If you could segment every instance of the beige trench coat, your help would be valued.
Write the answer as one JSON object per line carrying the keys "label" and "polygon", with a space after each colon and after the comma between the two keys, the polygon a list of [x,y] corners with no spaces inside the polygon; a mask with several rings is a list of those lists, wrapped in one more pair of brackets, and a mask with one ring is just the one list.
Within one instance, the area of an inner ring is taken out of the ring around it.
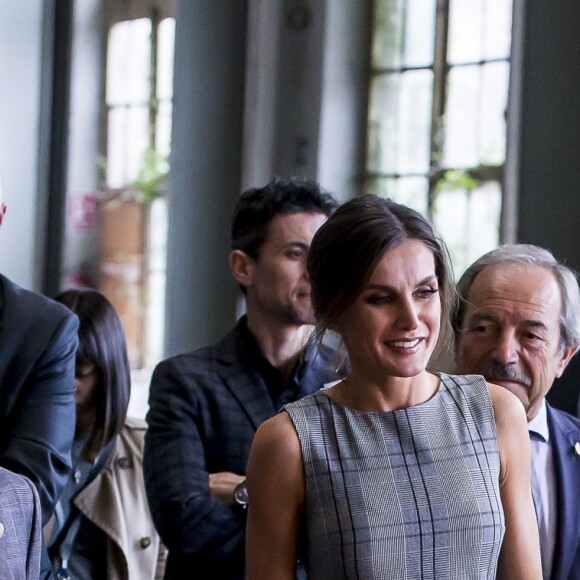
{"label": "beige trench coat", "polygon": [[106,465],[92,482],[74,498],[74,503],[84,515],[107,535],[107,580],[162,580],[165,565],[166,551],[154,527],[147,502],[144,484],[142,461],[146,423],[139,419],[127,418],[123,430],[118,436],[115,448]]}

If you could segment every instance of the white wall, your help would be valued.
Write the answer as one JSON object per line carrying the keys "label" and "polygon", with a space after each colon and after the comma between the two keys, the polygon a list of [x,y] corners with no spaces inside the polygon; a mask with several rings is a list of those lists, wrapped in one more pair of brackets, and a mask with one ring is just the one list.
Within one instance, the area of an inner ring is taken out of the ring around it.
{"label": "white wall", "polygon": [[0,0],[0,101],[0,177],[2,181],[4,198],[8,206],[8,212],[0,232],[0,271],[24,287],[38,290],[40,269],[40,264],[36,264],[35,250],[37,238],[37,190],[39,111],[40,101],[43,3],[38,0]]}

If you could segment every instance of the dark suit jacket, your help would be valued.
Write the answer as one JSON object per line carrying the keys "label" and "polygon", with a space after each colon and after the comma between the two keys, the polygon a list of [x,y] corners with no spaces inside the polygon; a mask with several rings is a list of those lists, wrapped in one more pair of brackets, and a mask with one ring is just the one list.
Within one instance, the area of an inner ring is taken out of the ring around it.
{"label": "dark suit jacket", "polygon": [[[222,580],[244,577],[244,554],[245,510],[237,505],[229,506],[209,494],[208,473],[225,471],[244,474],[252,440],[259,425],[277,412],[262,378],[249,363],[250,353],[240,328],[243,319],[227,336],[215,345],[168,359],[157,365],[151,380],[150,407],[147,417],[148,429],[145,437],[144,470],[147,493],[153,519],[168,550],[166,578],[218,578]],[[338,377],[332,368],[333,351],[325,346],[319,353],[310,347],[306,355],[307,370],[293,400],[311,393]]]}
{"label": "dark suit jacket", "polygon": [[558,513],[557,518],[557,534],[551,580],[580,580],[580,455],[575,451],[575,447],[580,441],[580,420],[547,404],[547,420],[554,454],[557,490]]}
{"label": "dark suit jacket", "polygon": [[41,533],[41,512],[38,494],[34,485],[25,477],[0,467],[0,578],[7,579],[38,580],[40,565]]}
{"label": "dark suit jacket", "polygon": [[[65,307],[43,296],[21,288],[0,274],[1,305],[0,310],[0,466],[29,478],[37,489],[41,503],[43,525],[49,519],[71,469],[70,450],[75,428],[75,406],[74,387],[75,357],[78,340],[78,318]],[[44,553],[43,568],[50,566]]]}

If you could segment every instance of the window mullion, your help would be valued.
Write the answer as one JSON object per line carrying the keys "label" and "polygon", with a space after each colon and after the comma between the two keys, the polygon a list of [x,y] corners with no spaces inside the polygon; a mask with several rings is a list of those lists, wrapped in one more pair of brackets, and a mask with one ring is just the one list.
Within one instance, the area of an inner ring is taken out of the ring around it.
{"label": "window mullion", "polygon": [[149,125],[149,147],[156,150],[157,116],[158,111],[157,86],[158,47],[158,32],[160,21],[160,10],[158,6],[152,5],[150,9],[151,29],[150,71],[150,86],[149,109],[149,117],[148,121]]}
{"label": "window mullion", "polygon": [[449,19],[449,0],[437,0],[436,15],[435,43],[433,69],[433,90],[431,136],[431,150],[429,184],[427,208],[429,218],[431,218],[434,203],[435,187],[442,175],[442,165],[445,132],[444,119],[448,70],[447,57],[447,50]]}

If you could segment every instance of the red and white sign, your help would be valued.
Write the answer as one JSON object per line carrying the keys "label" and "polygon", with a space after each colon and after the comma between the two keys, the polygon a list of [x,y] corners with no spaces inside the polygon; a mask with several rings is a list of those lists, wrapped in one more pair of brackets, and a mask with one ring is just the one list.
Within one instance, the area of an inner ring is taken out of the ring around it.
{"label": "red and white sign", "polygon": [[99,222],[99,209],[97,195],[93,192],[70,192],[68,198],[68,203],[67,220],[70,228],[75,232],[94,233],[98,232]]}

